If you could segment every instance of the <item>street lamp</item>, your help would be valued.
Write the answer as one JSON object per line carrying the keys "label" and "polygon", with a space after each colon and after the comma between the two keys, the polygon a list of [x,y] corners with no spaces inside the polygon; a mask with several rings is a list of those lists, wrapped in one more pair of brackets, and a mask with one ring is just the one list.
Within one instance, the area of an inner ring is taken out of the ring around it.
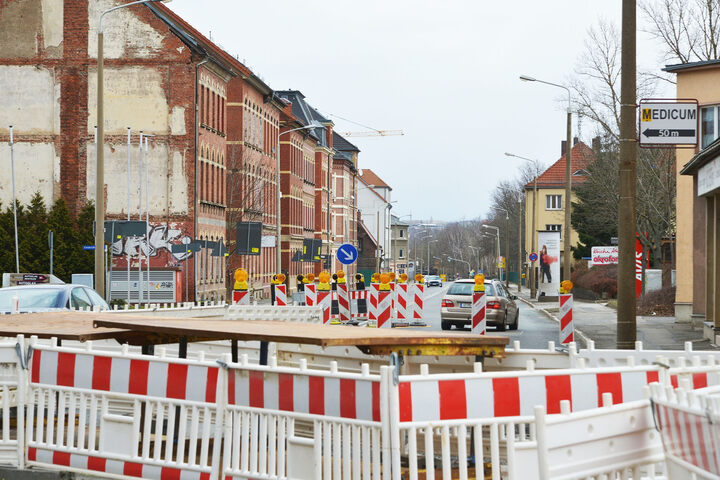
{"label": "street lamp", "polygon": [[281,270],[281,199],[282,195],[281,190],[281,178],[280,155],[280,137],[284,135],[297,131],[318,128],[325,128],[323,125],[316,121],[314,121],[309,124],[282,132],[278,134],[276,157],[276,180],[277,184],[276,193],[276,267],[277,273],[282,273]]}
{"label": "street lamp", "polygon": [[497,240],[497,271],[499,279],[502,280],[501,276],[500,261],[500,247],[499,238],[500,236],[499,231],[499,227],[494,226],[485,224],[481,225],[481,229],[482,228],[494,230]]}
{"label": "street lamp", "polygon": [[[539,174],[539,162],[536,160],[505,152],[505,156],[517,158],[534,164],[535,168],[535,174],[533,182],[532,226],[531,235],[531,253],[534,253],[536,249],[536,225],[538,204],[537,197],[537,181]],[[530,281],[531,297],[535,299],[537,284],[535,270],[535,262],[531,261]]]}
{"label": "street lamp", "polygon": [[429,241],[428,242],[428,259],[427,263],[428,275],[430,275],[430,244],[432,243],[436,243],[439,241],[437,240],[431,240]]}
{"label": "street lamp", "polygon": [[567,115],[567,136],[565,154],[566,158],[565,185],[565,233],[563,245],[564,250],[563,269],[563,280],[570,280],[571,276],[571,249],[570,242],[571,208],[571,198],[572,176],[571,168],[572,162],[572,132],[571,125],[572,121],[571,104],[571,90],[566,86],[538,79],[524,75],[521,75],[519,80],[533,82],[537,82],[563,89],[567,91],[568,98]]}
{"label": "street lamp", "polygon": [[[476,255],[476,257],[478,261],[478,269],[480,269],[482,268],[480,264],[480,258],[479,253],[480,249],[479,247],[475,247],[471,245],[468,245],[468,247],[472,250],[474,255]],[[476,252],[477,249],[477,254]]]}
{"label": "street lamp", "polygon": [[105,272],[104,233],[104,216],[105,212],[104,191],[104,101],[103,68],[104,64],[103,51],[103,26],[102,22],[105,15],[116,10],[134,5],[160,1],[167,3],[172,0],[139,0],[110,8],[101,12],[98,20],[97,47],[97,138],[95,182],[95,242],[94,263],[95,291],[105,299]]}
{"label": "street lamp", "polygon": [[505,271],[506,275],[506,287],[509,288],[509,260],[510,256],[509,247],[510,225],[509,218],[509,210],[499,207],[490,207],[496,210],[504,211],[506,214],[506,240],[505,244],[506,248],[506,267]]}
{"label": "street lamp", "polygon": [[469,262],[461,259],[451,258],[453,257],[449,257],[447,258],[451,261],[455,261],[460,262],[467,264],[468,268],[468,275],[471,269],[471,266]]}

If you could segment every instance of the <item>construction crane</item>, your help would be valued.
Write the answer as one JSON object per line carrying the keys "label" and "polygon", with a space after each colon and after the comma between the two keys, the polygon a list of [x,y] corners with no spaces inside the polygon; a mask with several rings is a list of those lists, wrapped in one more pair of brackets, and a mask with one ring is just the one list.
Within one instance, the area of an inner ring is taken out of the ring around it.
{"label": "construction crane", "polygon": [[403,130],[379,130],[364,124],[360,123],[354,121],[340,116],[335,114],[329,113],[324,114],[330,116],[361,126],[370,130],[365,131],[345,132],[340,132],[341,135],[349,137],[360,137],[383,136],[400,136],[404,135]]}
{"label": "construction crane", "polygon": [[403,130],[371,130],[367,131],[345,132],[341,132],[341,135],[348,137],[360,137],[383,136],[400,136],[404,135]]}

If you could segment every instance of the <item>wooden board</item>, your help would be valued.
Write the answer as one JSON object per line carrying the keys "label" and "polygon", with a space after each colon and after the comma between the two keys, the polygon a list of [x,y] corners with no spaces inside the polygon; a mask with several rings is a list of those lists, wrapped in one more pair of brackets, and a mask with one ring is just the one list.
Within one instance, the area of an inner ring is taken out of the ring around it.
{"label": "wooden board", "polygon": [[356,346],[366,353],[385,354],[393,352],[415,355],[437,354],[442,355],[470,355],[500,356],[509,342],[509,338],[502,336],[484,336],[466,333],[435,332],[406,330],[363,328],[337,325],[329,326],[301,323],[266,321],[236,321],[228,320],[156,317],[144,318],[111,315],[95,319],[94,326],[99,327],[121,329],[158,336],[167,336],[172,338],[185,337],[190,341],[213,339],[255,340],[285,343],[312,344],[324,347],[337,346]]}
{"label": "wooden board", "polygon": [[33,336],[40,338],[50,338],[55,337],[59,339],[82,341],[119,338],[128,333],[127,330],[115,328],[94,328],[93,323],[99,316],[106,317],[114,314],[106,314],[87,312],[61,312],[35,313],[0,315],[0,336],[9,337],[14,337],[18,335]]}

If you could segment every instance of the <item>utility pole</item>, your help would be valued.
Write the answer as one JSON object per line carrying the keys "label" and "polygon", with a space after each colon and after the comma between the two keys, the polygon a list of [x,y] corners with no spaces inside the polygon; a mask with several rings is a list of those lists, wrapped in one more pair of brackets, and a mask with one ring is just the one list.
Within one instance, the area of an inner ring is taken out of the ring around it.
{"label": "utility pole", "polygon": [[619,201],[618,224],[619,250],[618,282],[617,335],[617,349],[633,349],[636,338],[635,258],[636,200],[636,172],[637,150],[635,121],[636,123],[636,0],[622,0],[621,92],[621,112],[619,166]]}
{"label": "utility pole", "polygon": [[518,203],[518,255],[517,259],[518,265],[518,280],[517,278],[518,293],[522,291],[522,267],[523,263],[522,244],[522,239],[523,209],[523,203],[521,198]]}
{"label": "utility pole", "polygon": [[[509,288],[510,252],[510,224],[509,213],[506,209],[506,230],[505,253],[505,268],[506,284],[506,288]],[[518,273],[519,276],[519,270]]]}

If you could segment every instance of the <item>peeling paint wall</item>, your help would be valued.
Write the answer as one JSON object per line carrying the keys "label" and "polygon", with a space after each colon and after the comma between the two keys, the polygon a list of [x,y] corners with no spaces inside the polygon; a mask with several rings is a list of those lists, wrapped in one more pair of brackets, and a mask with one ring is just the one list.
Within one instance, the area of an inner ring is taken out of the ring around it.
{"label": "peeling paint wall", "polygon": [[[148,10],[142,4],[118,10],[106,15],[103,21],[103,34],[104,38],[103,55],[104,59],[115,59],[130,56],[138,58],[149,58],[162,53],[163,45],[163,37],[155,28],[139,19],[137,15],[138,12]],[[88,46],[88,57],[97,59],[97,44],[98,22],[99,16],[103,11],[118,5],[118,1],[110,0],[90,0],[88,10],[89,25]]]}
{"label": "peeling paint wall", "polygon": [[12,125],[16,134],[50,135],[60,133],[60,106],[59,102],[60,90],[60,84],[56,82],[54,71],[48,68],[31,66],[0,65],[0,88],[2,92],[0,96],[0,133],[8,134],[8,126]]}
{"label": "peeling paint wall", "polygon": [[43,42],[45,50],[45,55],[51,58],[60,58],[63,54],[62,50],[64,10],[62,0],[41,0],[42,16],[42,24]]}
{"label": "peeling paint wall", "polygon": [[[28,204],[35,193],[39,192],[43,197],[47,205],[51,205],[54,197],[54,183],[58,172],[56,170],[59,166],[59,158],[52,143],[39,143],[19,142],[14,145],[15,185],[17,200],[22,204]],[[3,141],[0,145],[0,201],[3,209],[12,204],[12,193],[10,155],[10,145]]]}

